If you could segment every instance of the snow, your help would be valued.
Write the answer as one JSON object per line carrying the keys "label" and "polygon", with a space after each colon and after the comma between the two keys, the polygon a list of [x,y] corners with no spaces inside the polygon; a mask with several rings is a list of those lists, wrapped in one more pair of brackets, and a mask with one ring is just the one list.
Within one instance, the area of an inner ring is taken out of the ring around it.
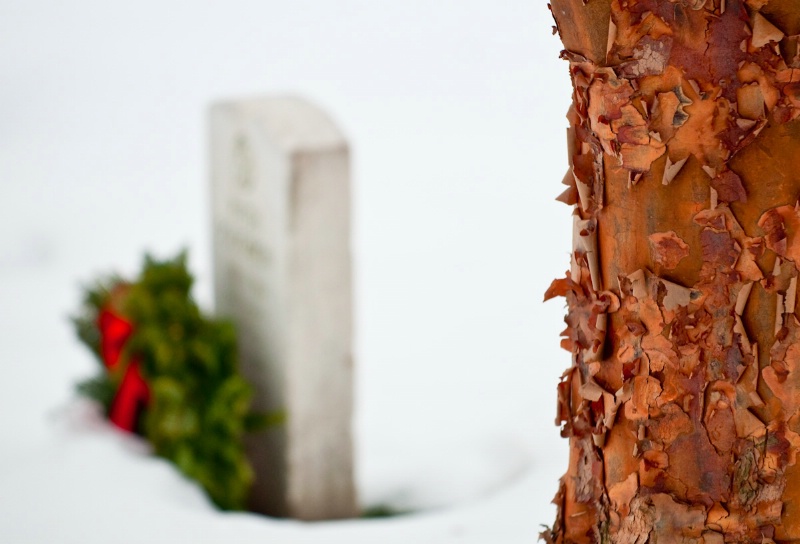
{"label": "snow", "polygon": [[[567,162],[563,127],[571,89],[545,3],[511,0],[495,3],[467,0],[390,2],[301,0],[290,2],[135,2],[32,0],[0,3],[0,120],[0,350],[0,541],[11,543],[206,542],[355,543],[510,543],[535,541],[541,524],[553,522],[552,496],[566,465],[566,445],[553,424],[556,383],[570,357],[558,347],[564,305],[540,302],[545,288],[567,268],[571,234],[569,209],[554,201]],[[216,99],[284,91],[301,92],[327,109],[345,129],[354,149],[357,387],[355,419],[358,487],[363,507],[385,505],[410,514],[384,519],[307,523],[215,511],[197,487],[163,461],[149,455],[146,445],[107,426],[87,403],[74,397],[73,383],[93,373],[95,363],[75,338],[67,317],[79,307],[80,285],[105,272],[135,273],[145,249],[163,257],[189,246],[199,301],[211,308],[205,110]]]}

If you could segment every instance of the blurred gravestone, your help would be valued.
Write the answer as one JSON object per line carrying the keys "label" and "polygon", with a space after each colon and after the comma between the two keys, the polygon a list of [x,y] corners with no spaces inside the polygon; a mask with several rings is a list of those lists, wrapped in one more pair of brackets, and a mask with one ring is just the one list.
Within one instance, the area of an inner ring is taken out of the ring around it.
{"label": "blurred gravestone", "polygon": [[352,403],[352,316],[351,287],[349,154],[347,144],[339,130],[324,113],[304,100],[288,96],[217,103],[211,109],[211,163],[215,300],[218,314],[232,318],[237,327],[243,371],[256,388],[255,409],[266,412],[285,411],[286,424],[250,437],[247,450],[257,473],[251,504],[254,511],[309,520],[354,517],[357,513],[353,476],[351,421]]}

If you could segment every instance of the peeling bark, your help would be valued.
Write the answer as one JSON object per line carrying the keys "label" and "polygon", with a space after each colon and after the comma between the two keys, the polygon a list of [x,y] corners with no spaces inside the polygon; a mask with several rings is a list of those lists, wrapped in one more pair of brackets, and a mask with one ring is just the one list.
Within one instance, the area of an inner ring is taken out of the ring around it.
{"label": "peeling bark", "polygon": [[573,83],[573,105],[568,114],[569,168],[560,200],[573,208],[575,235],[570,269],[565,278],[554,281],[545,297],[565,296],[568,308],[562,346],[572,353],[572,364],[559,383],[557,422],[570,442],[570,462],[556,497],[557,520],[542,538],[556,544],[591,544],[800,542],[800,322],[797,315],[797,285],[800,272],[800,0],[550,0]]}

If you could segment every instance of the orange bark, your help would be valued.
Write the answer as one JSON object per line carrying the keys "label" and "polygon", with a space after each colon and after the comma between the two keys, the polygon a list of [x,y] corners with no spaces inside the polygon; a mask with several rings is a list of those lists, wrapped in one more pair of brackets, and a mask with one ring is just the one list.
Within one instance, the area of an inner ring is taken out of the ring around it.
{"label": "orange bark", "polygon": [[568,134],[570,168],[561,200],[574,207],[575,231],[572,263],[566,279],[556,280],[545,297],[566,296],[569,310],[563,346],[573,353],[573,363],[559,386],[558,422],[570,441],[570,464],[555,500],[559,511],[553,529],[543,533],[547,541],[561,544],[675,542],[690,543],[800,542],[800,325],[796,308],[800,250],[800,0],[560,0],[551,0],[551,8],[564,46],[574,90]]}

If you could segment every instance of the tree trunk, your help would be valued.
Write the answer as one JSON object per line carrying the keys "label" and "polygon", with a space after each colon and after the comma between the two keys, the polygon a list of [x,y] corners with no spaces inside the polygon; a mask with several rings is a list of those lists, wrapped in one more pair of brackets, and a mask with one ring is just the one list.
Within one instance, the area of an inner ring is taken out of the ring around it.
{"label": "tree trunk", "polygon": [[569,306],[562,346],[572,352],[573,363],[558,386],[558,422],[570,443],[569,467],[556,497],[557,520],[543,538],[553,543],[647,543],[800,542],[800,326],[796,314],[798,266],[800,254],[800,0],[587,0],[550,0],[575,90],[568,134],[570,168],[561,200],[574,207],[575,231],[571,270],[551,286],[545,298],[563,294]]}

